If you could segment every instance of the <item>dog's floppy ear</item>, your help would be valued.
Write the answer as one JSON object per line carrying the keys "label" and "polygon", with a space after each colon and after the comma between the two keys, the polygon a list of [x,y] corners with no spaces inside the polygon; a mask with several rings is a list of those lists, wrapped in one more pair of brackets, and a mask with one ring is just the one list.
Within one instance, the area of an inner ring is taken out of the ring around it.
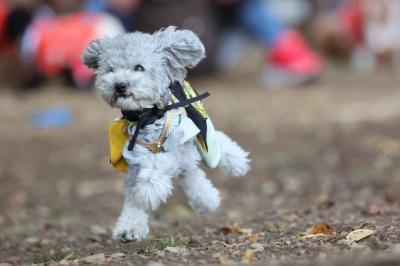
{"label": "dog's floppy ear", "polygon": [[170,26],[155,33],[154,36],[162,53],[170,72],[169,74],[171,79],[176,79],[183,80],[186,76],[187,70],[185,69],[195,67],[205,56],[205,49],[203,44],[195,33],[189,30],[177,30],[175,26]]}
{"label": "dog's floppy ear", "polygon": [[85,49],[81,57],[83,61],[86,66],[92,69],[96,69],[99,67],[98,60],[99,62],[99,58],[102,48],[102,40],[100,39],[96,39],[92,41],[91,41]]}

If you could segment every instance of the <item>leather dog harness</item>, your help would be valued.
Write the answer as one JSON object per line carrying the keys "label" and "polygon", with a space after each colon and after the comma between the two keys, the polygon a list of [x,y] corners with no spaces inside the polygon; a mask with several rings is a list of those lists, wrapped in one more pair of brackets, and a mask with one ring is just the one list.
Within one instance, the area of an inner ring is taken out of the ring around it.
{"label": "leather dog harness", "polygon": [[[172,94],[178,101],[168,105],[162,109],[159,109],[156,105],[152,108],[145,109],[141,111],[122,111],[123,118],[131,122],[136,122],[136,128],[134,133],[129,142],[128,146],[128,150],[132,151],[136,143],[146,147],[152,151],[153,153],[160,152],[162,145],[166,139],[172,116],[171,110],[179,108],[185,109],[186,108],[190,108],[191,104],[201,100],[209,96],[209,93],[207,92],[197,96],[187,99],[183,96],[178,95],[174,86],[170,86],[170,90]],[[137,140],[138,135],[140,130],[144,128],[147,125],[154,123],[157,119],[161,118],[166,113],[166,117],[162,132],[158,140],[154,142],[150,143],[145,142]],[[179,85],[179,83],[174,83]],[[185,115],[187,111],[186,109]]]}
{"label": "leather dog harness", "polygon": [[172,116],[172,112],[171,110],[166,112],[166,116],[162,131],[159,138],[156,141],[152,142],[146,142],[138,140],[136,140],[137,143],[149,149],[151,152],[156,153],[160,152],[162,147],[162,145],[166,139],[169,128],[171,123]]}

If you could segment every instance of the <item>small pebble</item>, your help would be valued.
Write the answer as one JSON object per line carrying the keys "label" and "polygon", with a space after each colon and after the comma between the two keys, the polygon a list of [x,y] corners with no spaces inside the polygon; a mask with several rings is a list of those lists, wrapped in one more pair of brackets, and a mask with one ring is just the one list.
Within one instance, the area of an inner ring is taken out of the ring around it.
{"label": "small pebble", "polygon": [[111,258],[116,259],[125,258],[126,256],[126,254],[121,252],[117,252],[119,253],[115,253],[110,256]]}
{"label": "small pebble", "polygon": [[101,264],[105,263],[105,255],[103,253],[99,253],[99,254],[92,255],[84,258],[83,260],[85,263],[94,264]]}
{"label": "small pebble", "polygon": [[32,245],[35,245],[40,243],[40,240],[38,238],[32,237],[28,237],[30,238],[25,239],[25,242]]}
{"label": "small pebble", "polygon": [[350,245],[350,249],[353,250],[365,250],[369,247],[366,245],[357,243],[353,243]]}
{"label": "small pebble", "polygon": [[58,265],[65,266],[69,266],[70,264],[71,263],[67,260],[62,260],[58,262]]}

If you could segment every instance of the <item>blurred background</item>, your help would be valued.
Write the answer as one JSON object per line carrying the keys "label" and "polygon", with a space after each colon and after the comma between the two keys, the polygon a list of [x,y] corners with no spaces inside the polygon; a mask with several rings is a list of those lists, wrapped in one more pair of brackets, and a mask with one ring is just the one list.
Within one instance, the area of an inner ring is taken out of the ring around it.
{"label": "blurred background", "polygon": [[[175,263],[191,262],[199,264],[220,263],[222,257],[240,262],[247,245],[242,236],[220,234],[218,230],[225,225],[240,224],[259,233],[259,240],[270,252],[257,254],[257,260],[280,261],[319,259],[329,260],[344,249],[340,241],[345,233],[366,224],[379,232],[368,256],[375,258],[379,252],[385,252],[386,258],[400,254],[400,123],[400,0],[60,0],[0,0],[0,157],[0,261],[13,264],[59,261],[74,253],[79,258],[92,254],[123,252],[129,261],[142,264],[152,260]],[[91,39],[139,30],[150,33],[170,25],[194,31],[206,45],[207,57],[199,66],[189,72],[188,79],[198,91],[210,91],[211,97],[205,100],[206,107],[217,127],[225,131],[252,153],[253,169],[247,177],[236,181],[213,171],[209,172],[211,179],[222,190],[223,205],[217,213],[198,217],[189,209],[179,187],[169,203],[153,214],[151,237],[143,244],[124,245],[110,241],[110,230],[121,207],[123,178],[108,163],[108,123],[119,115],[118,110],[111,109],[94,93],[94,74],[81,63],[80,54]],[[338,232],[329,244],[299,241],[296,236],[318,221],[328,222]],[[158,243],[171,235],[185,243],[188,253],[159,256]],[[231,243],[240,243],[232,249]]]}
{"label": "blurred background", "polygon": [[[92,39],[107,36],[112,36],[137,30],[147,32],[153,32],[163,27],[171,25],[192,30],[198,34],[206,46],[208,57],[192,72],[205,75],[225,74],[245,65],[257,62],[259,66],[260,81],[264,87],[269,88],[285,85],[299,85],[319,78],[324,71],[325,58],[349,64],[354,71],[363,72],[371,72],[383,65],[390,69],[398,69],[400,64],[399,48],[400,44],[400,4],[395,0],[376,1],[370,0],[314,0],[290,0],[280,1],[270,0],[244,1],[238,0],[188,1],[94,0],[74,0],[70,1],[54,0],[18,0],[10,1],[2,0],[0,6],[0,30],[3,79],[16,82],[19,87],[34,88],[41,86],[45,81],[58,77],[63,78],[66,85],[82,88],[90,88],[94,75],[80,63],[80,55],[83,48]],[[254,61],[248,53],[253,50],[259,51]]]}

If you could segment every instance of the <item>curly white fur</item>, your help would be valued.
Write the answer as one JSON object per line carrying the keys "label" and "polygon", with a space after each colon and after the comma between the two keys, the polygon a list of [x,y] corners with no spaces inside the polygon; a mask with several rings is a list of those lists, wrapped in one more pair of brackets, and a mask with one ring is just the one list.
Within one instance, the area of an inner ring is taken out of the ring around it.
{"label": "curly white fur", "polygon": [[182,176],[179,180],[182,187],[189,200],[189,205],[195,210],[200,213],[209,212],[213,211],[219,207],[220,203],[220,199],[219,192],[212,184],[208,178],[207,180],[206,174],[200,168],[194,168],[196,169],[187,170]]}
{"label": "curly white fur", "polygon": [[221,131],[217,131],[217,136],[219,141],[221,153],[221,160],[218,166],[225,175],[230,176],[237,177],[244,176],[248,172],[250,168],[250,164],[249,153],[241,147],[234,141]]}
{"label": "curly white fur", "polygon": [[[193,32],[186,30],[178,30],[174,27],[169,27],[152,35],[138,32],[122,35],[112,38],[105,38],[92,41],[83,53],[82,58],[87,66],[96,70],[96,88],[105,101],[112,106],[125,110],[139,110],[162,104],[166,105],[169,101],[168,87],[170,83],[176,81],[183,81],[186,76],[187,68],[195,67],[205,55],[204,47],[199,39]],[[177,176],[191,206],[198,212],[211,212],[220,206],[220,197],[219,192],[198,166],[201,159],[193,138],[183,144],[174,146],[157,154],[149,153],[143,156],[138,164],[130,165],[125,184],[124,205],[113,232],[113,237],[125,242],[144,239],[149,233],[147,210],[154,210],[167,201],[173,190],[172,178]],[[227,175],[238,176],[245,175],[249,169],[248,153],[222,132],[217,132],[221,150],[221,161],[219,166]],[[126,84],[126,90],[122,96],[116,89],[116,84]]]}

